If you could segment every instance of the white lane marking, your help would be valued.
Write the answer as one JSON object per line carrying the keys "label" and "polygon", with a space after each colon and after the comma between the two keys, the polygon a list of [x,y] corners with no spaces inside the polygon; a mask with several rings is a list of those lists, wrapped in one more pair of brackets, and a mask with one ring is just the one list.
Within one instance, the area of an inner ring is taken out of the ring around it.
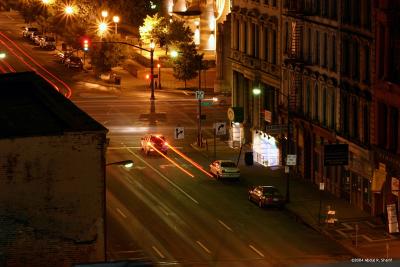
{"label": "white lane marking", "polygon": [[117,212],[124,218],[128,218],[127,217],[119,208],[116,208]]}
{"label": "white lane marking", "polygon": [[190,95],[185,91],[182,92],[186,95]]}
{"label": "white lane marking", "polygon": [[152,246],[153,249],[160,257],[164,259],[166,257],[156,248],[158,247]]}
{"label": "white lane marking", "polygon": [[262,257],[264,257],[264,254],[262,253],[253,246],[250,244],[249,247],[259,255]]}
{"label": "white lane marking", "polygon": [[220,220],[217,221],[228,230],[232,232],[234,231],[227,225],[222,221]]}
{"label": "white lane marking", "polygon": [[140,157],[134,153],[131,149],[127,148],[128,151],[137,158],[149,167],[154,171],[161,177],[179,191],[191,200],[197,204],[199,204],[199,202],[195,199],[192,197],[177,185],[175,183],[168,179],[168,178],[155,168]]}
{"label": "white lane marking", "polygon": [[165,207],[159,206],[160,210],[167,216],[169,216],[169,212],[164,208]]}
{"label": "white lane marking", "polygon": [[207,253],[211,254],[211,251],[200,242],[201,241],[196,241],[200,247],[202,247]]}

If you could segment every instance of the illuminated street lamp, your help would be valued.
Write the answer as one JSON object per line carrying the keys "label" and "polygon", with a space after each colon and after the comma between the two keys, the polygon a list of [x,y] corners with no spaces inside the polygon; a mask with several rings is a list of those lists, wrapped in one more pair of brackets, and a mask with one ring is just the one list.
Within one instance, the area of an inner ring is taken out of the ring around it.
{"label": "illuminated street lamp", "polygon": [[171,57],[176,58],[178,56],[178,52],[176,50],[172,50],[174,51],[171,51]]}
{"label": "illuminated street lamp", "polygon": [[120,19],[120,17],[118,16],[113,16],[113,21],[115,24],[115,34],[117,34],[117,24],[119,23]]}
{"label": "illuminated street lamp", "polygon": [[108,16],[108,11],[104,10],[101,12],[102,17],[105,18]]}
{"label": "illuminated street lamp", "polygon": [[50,5],[54,3],[54,0],[42,0],[42,3],[45,5]]}
{"label": "illuminated street lamp", "polygon": [[73,15],[75,11],[73,6],[69,5],[67,5],[66,7],[65,5],[64,11],[66,15]]}
{"label": "illuminated street lamp", "polygon": [[0,59],[2,59],[6,58],[6,53],[4,52],[0,52]]}
{"label": "illuminated street lamp", "polygon": [[106,22],[100,22],[98,25],[98,35],[101,37],[99,38],[103,38],[103,35],[107,32],[108,28],[108,26]]}
{"label": "illuminated street lamp", "polygon": [[158,70],[158,88],[161,89],[161,65],[159,64],[157,64]]}
{"label": "illuminated street lamp", "polygon": [[151,40],[150,45],[150,58],[151,78],[151,95],[150,100],[155,100],[154,91],[154,58],[153,60],[154,54],[155,44],[153,40]]}

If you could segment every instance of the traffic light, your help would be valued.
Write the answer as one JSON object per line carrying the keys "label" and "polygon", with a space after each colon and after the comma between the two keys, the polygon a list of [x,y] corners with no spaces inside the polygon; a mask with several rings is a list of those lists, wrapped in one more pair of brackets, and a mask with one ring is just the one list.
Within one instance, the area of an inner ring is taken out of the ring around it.
{"label": "traffic light", "polygon": [[90,40],[88,38],[84,38],[83,41],[83,49],[84,51],[88,51],[89,49],[90,44]]}

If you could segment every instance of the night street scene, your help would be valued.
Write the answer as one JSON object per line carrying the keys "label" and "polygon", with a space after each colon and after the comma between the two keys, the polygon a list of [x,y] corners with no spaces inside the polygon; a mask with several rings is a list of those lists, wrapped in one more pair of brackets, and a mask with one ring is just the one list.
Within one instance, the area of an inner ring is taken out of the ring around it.
{"label": "night street scene", "polygon": [[116,267],[149,266],[229,267],[400,266],[400,198],[400,0],[0,0],[0,267]]}

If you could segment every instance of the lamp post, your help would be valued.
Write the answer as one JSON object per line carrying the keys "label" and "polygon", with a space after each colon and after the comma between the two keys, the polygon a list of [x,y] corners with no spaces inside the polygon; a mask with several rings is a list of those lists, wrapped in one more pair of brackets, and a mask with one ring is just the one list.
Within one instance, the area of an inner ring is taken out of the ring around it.
{"label": "lamp post", "polygon": [[[106,263],[107,261],[107,254],[108,246],[107,244],[108,240],[107,235],[108,237],[107,226],[107,195],[106,191],[107,185],[107,179],[105,174],[104,179],[104,190],[103,194],[104,202],[103,206],[104,220],[103,228],[104,234],[104,256]],[[134,164],[135,163],[131,160],[124,160],[116,162],[108,163],[105,166],[116,165],[122,166],[128,169],[132,168]]]}
{"label": "lamp post", "polygon": [[158,70],[158,89],[161,89],[161,65],[159,64],[157,64]]}
{"label": "lamp post", "polygon": [[108,15],[108,11],[107,10],[103,10],[101,13],[102,17],[105,19]]}
{"label": "lamp post", "polygon": [[117,34],[117,24],[118,24],[120,20],[119,16],[113,16],[113,21],[115,24],[115,34]]}
{"label": "lamp post", "polygon": [[152,39],[150,43],[150,64],[151,78],[151,95],[150,100],[155,100],[154,91],[154,61],[153,56],[154,58],[154,52],[155,44]]}

